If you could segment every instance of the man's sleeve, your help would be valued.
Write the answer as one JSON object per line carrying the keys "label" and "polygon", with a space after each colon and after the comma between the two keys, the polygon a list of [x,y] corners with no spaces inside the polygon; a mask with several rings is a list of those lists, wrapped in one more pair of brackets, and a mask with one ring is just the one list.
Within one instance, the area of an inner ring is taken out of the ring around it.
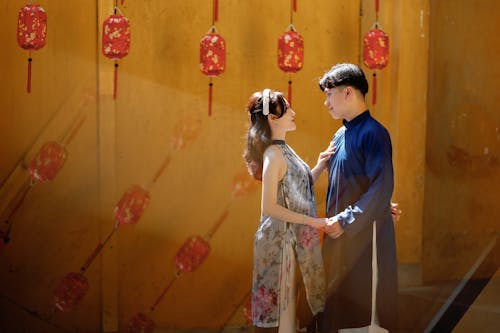
{"label": "man's sleeve", "polygon": [[385,128],[381,128],[376,131],[369,131],[363,138],[362,147],[365,158],[365,163],[364,168],[365,176],[370,184],[368,190],[361,196],[359,200],[336,216],[347,234],[351,236],[357,233],[382,215],[383,211],[389,208],[393,190],[393,185],[392,147],[389,134]]}

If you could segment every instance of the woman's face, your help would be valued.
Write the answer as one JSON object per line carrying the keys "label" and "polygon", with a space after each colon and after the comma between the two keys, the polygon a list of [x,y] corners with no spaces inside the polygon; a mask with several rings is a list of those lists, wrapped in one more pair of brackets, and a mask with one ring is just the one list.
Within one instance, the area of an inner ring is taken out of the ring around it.
{"label": "woman's face", "polygon": [[284,113],[281,117],[274,120],[274,123],[282,130],[286,132],[296,130],[295,117],[295,113],[286,100],[286,108]]}

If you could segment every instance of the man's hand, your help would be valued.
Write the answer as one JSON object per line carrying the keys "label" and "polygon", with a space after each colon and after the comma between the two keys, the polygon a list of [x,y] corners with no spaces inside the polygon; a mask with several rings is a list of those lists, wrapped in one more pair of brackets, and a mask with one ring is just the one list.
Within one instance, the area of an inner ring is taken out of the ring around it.
{"label": "man's hand", "polygon": [[327,223],[325,227],[324,228],[325,233],[329,235],[331,238],[336,239],[341,236],[344,232],[344,231],[337,219],[334,217],[330,218],[329,218]]}
{"label": "man's hand", "polygon": [[391,212],[393,220],[393,222],[398,222],[402,214],[402,210],[399,209],[399,205],[400,204],[391,202]]}

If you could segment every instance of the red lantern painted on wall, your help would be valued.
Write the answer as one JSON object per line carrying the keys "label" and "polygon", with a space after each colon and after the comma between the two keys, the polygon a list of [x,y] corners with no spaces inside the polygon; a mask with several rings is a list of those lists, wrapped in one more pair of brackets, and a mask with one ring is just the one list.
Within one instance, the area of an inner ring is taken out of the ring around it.
{"label": "red lantern painted on wall", "polygon": [[118,8],[115,6],[115,13],[107,18],[103,23],[102,42],[102,51],[105,56],[114,61],[114,75],[113,98],[116,99],[117,91],[118,65],[118,60],[128,55],[130,48],[130,24],[128,18],[122,15],[117,13]]}
{"label": "red lantern painted on wall", "polygon": [[[289,30],[281,35],[278,40],[278,66],[283,71],[290,74],[295,73],[302,69],[304,58],[304,42],[302,37],[290,23]],[[292,81],[290,77],[288,84],[288,102],[292,104]]]}
{"label": "red lantern painted on wall", "polygon": [[150,197],[149,192],[137,185],[132,185],[122,196],[115,208],[115,220],[120,224],[135,224],[140,218],[148,206],[150,201]]}
{"label": "red lantern painted on wall", "polygon": [[208,255],[210,251],[210,245],[205,239],[200,236],[193,236],[188,238],[178,251],[175,257],[175,264],[178,271],[184,273],[192,272],[199,268],[204,261]]}
{"label": "red lantern painted on wall", "polygon": [[33,184],[39,183],[43,183],[54,179],[66,161],[67,155],[66,149],[60,144],[54,141],[50,141],[43,145],[40,150],[31,162],[28,168],[33,180]]}
{"label": "red lantern painted on wall", "polygon": [[89,288],[89,284],[86,278],[80,273],[70,272],[63,278],[55,290],[53,294],[53,304],[58,311],[64,312],[68,312],[74,309],[74,308],[81,300],[85,295]]}
{"label": "red lantern painted on wall", "polygon": [[210,31],[201,38],[200,45],[200,69],[203,74],[210,77],[209,86],[209,106],[208,115],[212,116],[212,93],[213,87],[212,78],[218,76],[224,72],[226,64],[226,43],[223,37],[216,32],[215,26],[213,26]]}
{"label": "red lantern painted on wall", "polygon": [[41,6],[32,4],[32,0],[30,3],[19,10],[18,16],[17,39],[19,46],[24,49],[29,50],[28,63],[27,93],[31,93],[31,66],[32,62],[31,51],[39,50],[44,47],[46,43],[47,27],[47,15],[45,11]]}

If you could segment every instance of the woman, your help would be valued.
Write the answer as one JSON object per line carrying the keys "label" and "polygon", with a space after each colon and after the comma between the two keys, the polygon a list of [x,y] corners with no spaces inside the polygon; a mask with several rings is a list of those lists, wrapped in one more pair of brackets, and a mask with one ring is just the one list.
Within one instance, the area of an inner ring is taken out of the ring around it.
{"label": "woman", "polygon": [[295,270],[298,263],[304,284],[310,309],[314,315],[323,310],[325,293],[324,274],[320,242],[317,231],[326,225],[327,219],[317,217],[313,185],[314,181],[327,166],[327,162],[334,150],[332,146],[319,155],[317,165],[311,170],[285,142],[286,132],[296,130],[295,113],[281,93],[266,90],[254,93],[250,98],[246,109],[250,116],[251,124],[248,132],[247,145],[244,155],[250,174],[262,182],[261,219],[254,240],[254,260],[252,298],[252,319],[256,332],[295,333],[295,301],[296,291]]}

